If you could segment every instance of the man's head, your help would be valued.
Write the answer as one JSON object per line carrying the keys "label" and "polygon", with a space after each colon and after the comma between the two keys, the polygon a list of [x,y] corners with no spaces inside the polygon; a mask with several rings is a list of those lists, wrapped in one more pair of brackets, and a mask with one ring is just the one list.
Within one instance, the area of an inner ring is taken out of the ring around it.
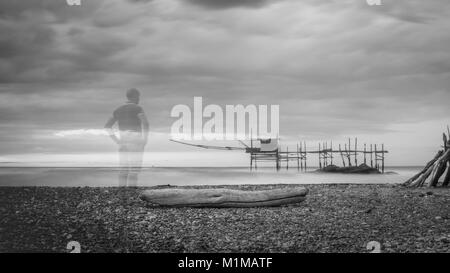
{"label": "man's head", "polygon": [[131,88],[126,92],[126,96],[129,102],[138,103],[139,103],[140,93],[137,89],[133,88]]}

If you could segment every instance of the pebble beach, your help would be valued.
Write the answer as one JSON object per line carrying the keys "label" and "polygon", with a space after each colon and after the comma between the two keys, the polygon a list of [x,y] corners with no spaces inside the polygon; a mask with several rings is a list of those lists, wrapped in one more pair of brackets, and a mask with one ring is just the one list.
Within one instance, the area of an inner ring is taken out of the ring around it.
{"label": "pebble beach", "polygon": [[236,253],[259,252],[293,252],[297,253],[320,252],[370,252],[366,247],[369,241],[380,242],[381,252],[450,252],[450,192],[449,188],[417,189],[405,188],[399,185],[322,184],[308,185],[278,184],[271,185],[193,186],[183,188],[214,188],[221,187],[245,190],[259,190],[303,186],[310,189],[306,201],[288,206],[256,208],[168,208],[146,203],[139,198],[140,191],[151,187],[131,188],[105,187],[0,187],[0,252],[69,252],[66,245],[71,241],[79,242],[82,252],[229,252]]}

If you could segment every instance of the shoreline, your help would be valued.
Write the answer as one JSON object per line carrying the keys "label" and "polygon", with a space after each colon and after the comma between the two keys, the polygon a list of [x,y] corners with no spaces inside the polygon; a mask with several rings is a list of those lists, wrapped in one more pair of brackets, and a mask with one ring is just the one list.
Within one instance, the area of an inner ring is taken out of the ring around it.
{"label": "shoreline", "polygon": [[179,188],[215,188],[220,187],[245,190],[260,190],[284,187],[307,187],[310,191],[305,202],[281,207],[246,208],[165,208],[145,203],[138,197],[141,190],[165,186],[131,188],[99,187],[0,187],[0,199],[2,203],[0,214],[0,252],[66,252],[67,243],[74,240],[80,243],[82,252],[298,252],[368,252],[365,247],[369,241],[380,241],[382,252],[450,252],[450,188],[434,188],[410,189],[394,184],[274,184],[252,185],[175,186]]}

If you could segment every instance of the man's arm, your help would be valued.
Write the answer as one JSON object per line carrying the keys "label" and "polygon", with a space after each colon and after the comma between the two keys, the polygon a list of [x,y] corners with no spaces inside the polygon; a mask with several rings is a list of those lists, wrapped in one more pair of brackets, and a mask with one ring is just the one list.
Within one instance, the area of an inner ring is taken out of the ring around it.
{"label": "man's arm", "polygon": [[142,132],[143,138],[143,142],[145,146],[146,144],[148,139],[149,129],[149,123],[147,118],[144,112],[142,112],[138,114],[138,118],[140,119],[141,123]]}
{"label": "man's arm", "polygon": [[113,129],[112,128],[116,121],[115,117],[113,116],[111,117],[110,117],[104,127],[109,135],[110,138],[117,144],[121,143],[120,142],[120,141],[114,133]]}

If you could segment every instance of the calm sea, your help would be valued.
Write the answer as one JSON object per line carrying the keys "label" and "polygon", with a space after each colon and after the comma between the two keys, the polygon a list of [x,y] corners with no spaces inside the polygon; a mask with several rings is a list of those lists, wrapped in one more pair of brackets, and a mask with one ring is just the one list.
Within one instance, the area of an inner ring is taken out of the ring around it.
{"label": "calm sea", "polygon": [[[239,184],[325,184],[329,183],[384,184],[401,183],[419,171],[420,167],[406,167],[386,168],[386,174],[344,174],[316,173],[312,168],[305,172],[299,172],[295,169],[275,171],[274,168],[260,168],[256,171],[251,171],[247,168],[230,167],[218,168],[211,167],[207,168],[191,167],[187,168],[179,167],[151,167],[142,169],[139,181],[139,186],[172,185],[216,185]],[[118,169],[109,167],[0,167],[0,186],[51,186],[78,187],[82,186],[101,187],[117,186],[117,179]]]}

